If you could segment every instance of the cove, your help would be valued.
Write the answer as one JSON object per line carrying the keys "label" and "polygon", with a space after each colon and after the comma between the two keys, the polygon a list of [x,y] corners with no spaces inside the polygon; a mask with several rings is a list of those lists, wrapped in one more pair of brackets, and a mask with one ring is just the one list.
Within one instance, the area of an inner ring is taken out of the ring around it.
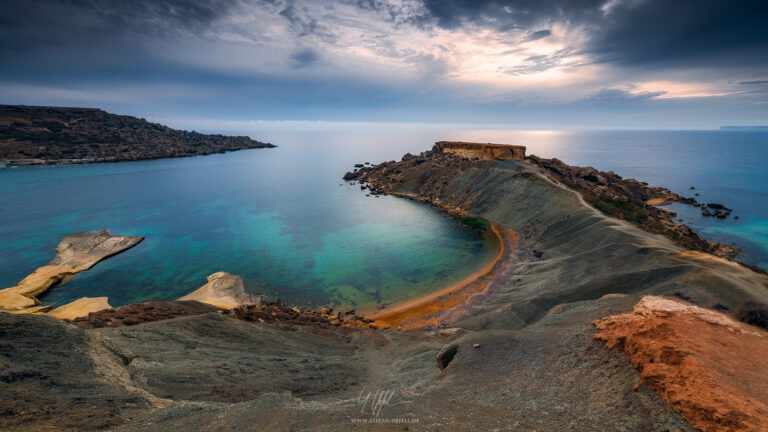
{"label": "cove", "polygon": [[324,142],[302,140],[269,150],[250,150],[200,157],[106,164],[7,168],[0,169],[0,194],[5,202],[0,212],[0,286],[11,286],[55,256],[54,247],[63,236],[75,232],[105,228],[116,234],[146,236],[142,245],[105,261],[50,291],[42,299],[44,303],[63,304],[84,296],[108,296],[113,307],[149,299],[172,300],[204,285],[206,276],[219,270],[243,276],[247,289],[300,306],[315,307],[323,305],[369,309],[402,301],[459,281],[493,258],[498,245],[487,227],[474,221],[453,220],[423,204],[392,197],[368,197],[358,186],[341,181],[342,174],[358,161],[379,162],[391,153],[403,154],[403,146],[367,147],[366,157],[355,153],[351,143],[327,136]]}

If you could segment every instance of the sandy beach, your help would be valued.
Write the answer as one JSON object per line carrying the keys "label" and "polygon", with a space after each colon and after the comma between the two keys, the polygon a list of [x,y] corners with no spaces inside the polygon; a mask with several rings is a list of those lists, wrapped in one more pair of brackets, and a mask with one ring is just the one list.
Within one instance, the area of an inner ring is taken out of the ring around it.
{"label": "sandy beach", "polygon": [[377,327],[388,328],[415,328],[430,324],[437,324],[441,321],[435,316],[449,309],[468,306],[469,297],[483,291],[487,286],[480,281],[481,278],[492,275],[494,270],[508,251],[507,240],[514,248],[520,235],[491,221],[490,228],[498,241],[498,250],[494,257],[480,269],[461,280],[436,291],[402,302],[376,312],[365,315],[367,319],[372,319]]}

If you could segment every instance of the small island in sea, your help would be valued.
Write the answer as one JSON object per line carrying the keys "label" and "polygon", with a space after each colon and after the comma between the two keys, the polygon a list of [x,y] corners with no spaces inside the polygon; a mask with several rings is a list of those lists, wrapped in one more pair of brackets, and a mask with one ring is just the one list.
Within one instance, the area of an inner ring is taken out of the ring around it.
{"label": "small island in sea", "polygon": [[12,105],[0,105],[0,160],[10,165],[64,164],[126,161],[204,155],[246,149],[276,147],[272,144],[259,142],[245,136],[230,136],[183,131],[174,129],[131,116],[110,114],[100,109]]}

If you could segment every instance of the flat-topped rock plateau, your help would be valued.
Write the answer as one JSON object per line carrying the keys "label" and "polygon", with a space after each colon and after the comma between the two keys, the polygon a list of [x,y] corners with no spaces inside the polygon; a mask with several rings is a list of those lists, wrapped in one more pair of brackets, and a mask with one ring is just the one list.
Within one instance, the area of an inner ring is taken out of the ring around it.
{"label": "flat-topped rock plateau", "polygon": [[56,249],[57,253],[55,257],[48,265],[41,267],[13,287],[0,290],[0,310],[17,311],[33,307],[40,304],[36,297],[68,277],[85,270],[89,269],[102,260],[131,248],[140,243],[144,238],[140,236],[127,236],[111,235],[107,230],[71,234],[62,239]]}
{"label": "flat-topped rock plateau", "polygon": [[96,312],[68,321],[32,314],[0,314],[0,428],[22,430],[59,429],[141,431],[194,430],[430,430],[603,431],[762,430],[765,377],[760,375],[768,304],[768,277],[727,259],[731,253],[677,223],[647,201],[655,198],[686,199],[610,174],[528,156],[521,160],[461,155],[436,149],[362,169],[344,176],[375,194],[388,194],[425,202],[456,217],[472,216],[487,220],[505,244],[499,258],[480,274],[440,294],[369,314],[325,309],[310,311],[252,299],[231,308],[195,300],[240,298],[237,276],[221,274],[188,299],[171,302],[150,301]]}

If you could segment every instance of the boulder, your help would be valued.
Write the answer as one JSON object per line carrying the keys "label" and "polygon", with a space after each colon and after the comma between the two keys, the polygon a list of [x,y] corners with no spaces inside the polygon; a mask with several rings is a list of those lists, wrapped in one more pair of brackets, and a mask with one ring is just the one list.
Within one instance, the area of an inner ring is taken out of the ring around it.
{"label": "boulder", "polygon": [[212,305],[218,307],[228,309],[236,307],[246,302],[254,301],[251,295],[246,292],[243,281],[241,277],[224,272],[217,272],[207,277],[207,284],[195,291],[176,300],[181,301],[193,300]]}
{"label": "boulder", "polygon": [[437,364],[441,369],[445,369],[454,358],[458,351],[458,345],[452,344],[445,347],[439,351],[436,357]]}
{"label": "boulder", "polygon": [[57,307],[46,314],[61,319],[66,319],[71,320],[77,318],[86,316],[90,313],[113,308],[109,305],[107,297],[97,297],[95,298],[83,297],[70,303]]}

